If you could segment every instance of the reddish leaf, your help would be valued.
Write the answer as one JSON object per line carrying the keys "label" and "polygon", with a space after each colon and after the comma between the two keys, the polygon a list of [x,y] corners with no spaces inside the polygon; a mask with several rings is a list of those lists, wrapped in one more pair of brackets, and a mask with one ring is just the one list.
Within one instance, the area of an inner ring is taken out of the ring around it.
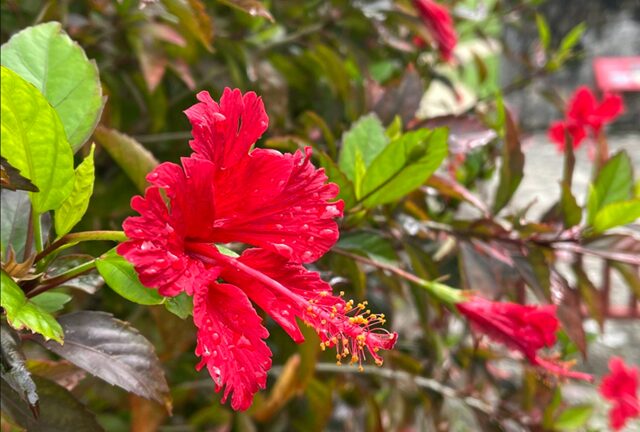
{"label": "reddish leaf", "polygon": [[426,127],[432,128],[439,127],[449,127],[449,149],[451,154],[464,154],[469,152],[476,148],[486,145],[498,136],[496,132],[485,125],[475,116],[467,115],[457,116],[450,115],[446,116],[431,118],[422,124]]}

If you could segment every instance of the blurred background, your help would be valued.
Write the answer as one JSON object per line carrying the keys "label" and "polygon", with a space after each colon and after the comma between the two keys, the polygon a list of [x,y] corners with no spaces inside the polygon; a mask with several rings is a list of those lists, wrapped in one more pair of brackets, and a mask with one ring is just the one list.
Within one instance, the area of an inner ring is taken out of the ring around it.
{"label": "blurred background", "polygon": [[[120,229],[123,219],[132,214],[128,201],[145,188],[140,176],[154,161],[174,161],[189,154],[190,127],[182,111],[194,104],[196,91],[208,90],[216,100],[225,86],[255,91],[263,97],[271,126],[258,145],[290,152],[306,144],[335,161],[345,134],[362,115],[374,112],[384,128],[411,129],[444,125],[450,128],[449,155],[438,174],[452,178],[485,203],[495,202],[505,133],[500,100],[519,126],[518,146],[524,152],[523,179],[510,202],[493,208],[489,217],[451,187],[429,183],[402,200],[371,210],[355,209],[342,221],[339,253],[330,253],[311,267],[349,297],[370,300],[371,309],[389,316],[388,328],[399,333],[398,349],[387,354],[384,368],[367,367],[364,373],[334,365],[333,354],[320,352],[318,338],[310,332],[305,343],[297,347],[274,322],[268,321],[274,363],[267,386],[247,413],[235,413],[221,403],[206,372],[195,372],[195,327],[159,306],[145,307],[124,301],[92,273],[75,282],[81,286],[64,310],[105,310],[132,324],[154,343],[167,375],[173,400],[172,417],[158,404],[126,393],[80,371],[68,372],[67,388],[87,404],[107,431],[305,431],[310,430],[351,431],[606,430],[606,407],[593,387],[567,383],[561,390],[500,350],[496,353],[472,338],[464,323],[421,289],[366,260],[406,269],[426,279],[441,279],[451,286],[475,290],[496,299],[522,299],[535,296],[522,273],[501,264],[469,238],[428,230],[434,223],[492,234],[508,220],[509,230],[526,240],[528,231],[555,224],[551,210],[558,199],[564,159],[547,137],[549,122],[562,118],[568,98],[583,83],[601,96],[593,65],[600,57],[636,58],[629,68],[636,89],[622,91],[627,111],[607,132],[611,151],[626,149],[637,172],[640,167],[640,3],[635,0],[465,0],[444,2],[454,20],[459,39],[451,61],[443,60],[427,27],[409,0],[258,1],[254,0],[1,0],[1,42],[29,25],[56,20],[97,64],[107,101],[95,136],[97,178],[90,208],[77,230]],[[640,364],[640,329],[637,298],[640,294],[638,268],[612,268],[601,259],[586,258],[577,264],[556,250],[546,265],[562,274],[578,304],[560,340],[562,358],[579,361],[579,369],[601,375],[612,352],[622,355],[631,364]],[[578,150],[572,190],[580,203],[584,202],[593,167],[588,144]],[[589,415],[569,427],[558,420],[567,407],[578,404],[590,406]],[[126,159],[116,150],[132,140],[151,153],[143,160]],[[631,243],[620,244],[607,237],[604,249],[638,253],[637,226]],[[112,246],[98,242],[73,252],[97,255]],[[31,358],[47,357],[33,345]],[[77,156],[88,154],[88,145]]]}

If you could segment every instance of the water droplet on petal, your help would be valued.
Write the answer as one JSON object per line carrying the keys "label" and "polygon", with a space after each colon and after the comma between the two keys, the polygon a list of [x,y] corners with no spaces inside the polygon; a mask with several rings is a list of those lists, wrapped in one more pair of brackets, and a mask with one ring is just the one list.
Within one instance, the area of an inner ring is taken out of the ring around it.
{"label": "water droplet on petal", "polygon": [[281,244],[277,243],[273,245],[278,253],[285,255],[290,255],[293,251],[291,247],[285,244]]}
{"label": "water droplet on petal", "polygon": [[335,235],[335,231],[331,229],[322,229],[319,234],[324,237],[331,237]]}

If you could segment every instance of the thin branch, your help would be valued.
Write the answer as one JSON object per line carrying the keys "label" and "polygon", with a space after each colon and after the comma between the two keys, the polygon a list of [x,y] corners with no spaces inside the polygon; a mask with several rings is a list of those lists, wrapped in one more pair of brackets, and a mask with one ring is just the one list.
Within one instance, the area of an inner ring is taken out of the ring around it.
{"label": "thin branch", "polygon": [[339,248],[333,248],[332,251],[336,253],[350,258],[356,261],[376,267],[380,269],[386,270],[425,289],[429,294],[445,304],[452,306],[465,300],[465,295],[463,291],[458,289],[453,288],[435,281],[429,281],[421,278],[413,274],[395,266],[354,254]]}
{"label": "thin branch", "polygon": [[[430,390],[448,398],[458,399],[464,402],[471,407],[475,408],[489,415],[494,413],[493,407],[487,403],[479,399],[473,397],[461,395],[454,389],[444,385],[436,380],[416,375],[411,374],[405,371],[395,370],[370,366],[366,366],[362,372],[359,372],[358,367],[353,365],[348,365],[340,366],[330,363],[316,363],[316,372],[341,373],[349,373],[369,375],[391,380],[411,382],[421,388]],[[281,365],[271,368],[271,373],[278,374],[282,369]]]}
{"label": "thin branch", "polygon": [[153,134],[141,135],[136,135],[132,137],[141,143],[149,143],[169,141],[180,141],[187,140],[192,138],[192,134],[189,132],[178,131],[176,132],[169,132]]}
{"label": "thin branch", "polygon": [[56,287],[66,282],[91,271],[96,265],[96,261],[94,259],[73,268],[63,273],[52,278],[43,280],[43,283],[30,291],[26,293],[26,297],[31,298]]}
{"label": "thin branch", "polygon": [[378,261],[373,260],[347,251],[339,248],[334,248],[330,251],[348,257],[356,261],[391,272],[396,275],[402,278],[419,285],[424,286],[425,280],[406,271],[392,265]]}
{"label": "thin branch", "polygon": [[77,243],[85,241],[113,241],[120,242],[128,240],[123,231],[86,231],[84,232],[72,233],[64,236],[55,241],[39,253],[35,258],[35,262],[37,262],[59,248],[65,245]]}

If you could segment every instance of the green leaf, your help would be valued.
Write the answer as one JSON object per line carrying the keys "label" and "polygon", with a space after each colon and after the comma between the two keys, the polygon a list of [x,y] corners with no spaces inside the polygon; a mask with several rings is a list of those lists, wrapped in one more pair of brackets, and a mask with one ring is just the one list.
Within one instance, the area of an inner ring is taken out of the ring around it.
{"label": "green leaf", "polygon": [[560,206],[562,213],[565,228],[569,228],[579,224],[582,217],[582,208],[578,204],[570,189],[568,183],[563,181],[561,184],[561,193]]}
{"label": "green leaf", "polygon": [[556,419],[553,426],[555,430],[574,430],[583,427],[592,415],[593,411],[593,406],[589,405],[576,405],[568,408],[561,412]]}
{"label": "green leaf", "polygon": [[633,199],[624,201],[620,201],[608,204],[598,211],[593,222],[594,230],[599,233],[611,228],[631,223],[640,219],[640,198],[635,198]]}
{"label": "green leaf", "polygon": [[58,208],[70,193],[73,186],[73,155],[60,120],[56,112],[37,89],[14,72],[2,66],[1,71],[1,154],[41,191],[30,195],[34,210],[39,213]]}
{"label": "green leaf", "polygon": [[348,102],[350,91],[350,79],[348,71],[343,60],[333,48],[323,44],[318,44],[310,53],[312,57],[323,71],[332,89],[343,101]]}
{"label": "green leaf", "polygon": [[359,252],[370,257],[371,259],[389,264],[397,264],[398,257],[390,241],[375,232],[369,231],[356,231],[342,236],[336,246],[336,247],[347,250]]}
{"label": "green leaf", "polygon": [[524,167],[524,155],[522,152],[520,138],[518,129],[509,111],[503,106],[505,136],[502,151],[502,158],[499,177],[499,183],[493,209],[495,214],[508,203],[522,180]]}
{"label": "green leaf", "polygon": [[337,198],[343,200],[345,204],[345,210],[355,206],[356,200],[353,184],[345,175],[331,158],[325,152],[315,152],[316,157],[317,157],[321,167],[324,168],[330,182],[336,183],[340,187],[340,192]]}
{"label": "green leaf", "polygon": [[547,22],[544,16],[538,13],[537,12],[535,16],[538,33],[541,45],[546,50],[548,50],[551,37],[550,30]]}
{"label": "green leaf", "polygon": [[240,255],[236,252],[231,249],[226,247],[226,246],[219,244],[215,245],[219,252],[223,254],[224,255],[235,258],[239,257]]}
{"label": "green leaf", "polygon": [[141,193],[147,188],[146,175],[158,165],[158,162],[150,152],[134,139],[115,130],[99,126],[95,132],[96,141],[105,148],[110,155],[123,170],[136,186]]}
{"label": "green leaf", "polygon": [[266,7],[260,1],[256,0],[217,0],[223,3],[245,12],[252,16],[259,16],[267,19],[272,22],[275,22],[272,16]]}
{"label": "green leaf", "polygon": [[25,215],[28,215],[30,210],[30,202],[28,193],[21,191],[12,191],[3,189],[0,193],[0,241],[2,249],[1,253],[3,258],[7,252],[8,247],[11,246],[19,260],[22,260],[27,237],[27,232],[30,221]]}
{"label": "green leaf", "polygon": [[569,32],[561,41],[559,51],[561,55],[563,55],[571,50],[580,40],[587,27],[585,22],[579,24],[572,28]]}
{"label": "green leaf", "polygon": [[66,303],[70,301],[72,297],[66,293],[49,291],[38,295],[32,298],[30,301],[39,307],[46,312],[51,313],[56,312],[62,309]]}
{"label": "green leaf", "polygon": [[164,303],[167,310],[176,315],[182,319],[186,319],[188,316],[192,315],[193,309],[193,303],[192,298],[184,292],[174,297],[168,297]]}
{"label": "green leaf", "polygon": [[0,304],[6,313],[7,320],[12,327],[18,330],[25,328],[42,335],[47,339],[52,339],[63,344],[63,332],[61,327],[54,317],[37,305],[27,299],[23,291],[4,270],[1,270],[1,279]]}
{"label": "green leaf", "polygon": [[608,204],[629,199],[633,197],[633,175],[631,161],[629,157],[625,151],[620,151],[606,162],[598,174],[594,182],[590,187],[587,203],[587,221],[590,225],[594,223],[597,213]]}
{"label": "green leaf", "polygon": [[366,172],[358,198],[367,207],[371,207],[381,204],[392,202],[404,196],[424,183],[439,166],[447,155],[447,139],[448,131],[444,128],[439,128],[432,131],[424,129],[407,133],[387,146],[370,165]]}
{"label": "green leaf", "polygon": [[185,29],[194,37],[201,42],[208,51],[212,51],[213,28],[210,16],[206,12],[205,6],[201,0],[163,0],[162,2],[169,12],[176,16],[180,22],[181,28]]}
{"label": "green leaf", "polygon": [[27,28],[16,34],[1,48],[2,65],[7,67],[35,86],[45,97],[57,112],[63,125],[68,140],[75,153],[90,136],[99,120],[104,104],[97,66],[94,61],[90,61],[81,47],[70,38],[61,28],[61,23],[50,22]]}
{"label": "green leaf", "polygon": [[345,174],[347,178],[353,182],[357,189],[362,179],[362,173],[357,172],[356,167],[359,156],[364,164],[365,168],[369,166],[380,152],[387,146],[388,141],[382,124],[375,114],[370,114],[360,118],[352,126],[342,137],[342,148],[340,152],[338,165],[341,171]]}
{"label": "green leaf", "polygon": [[96,420],[95,416],[65,388],[49,380],[34,375],[33,379],[37,387],[39,398],[39,415],[36,419],[33,413],[14,390],[9,387],[3,380],[1,388],[2,407],[3,415],[7,414],[12,420],[27,431],[50,432],[68,431],[79,432],[103,432],[104,430]]}
{"label": "green leaf", "polygon": [[55,228],[57,236],[61,237],[69,232],[82,218],[87,210],[93,190],[95,176],[94,163],[94,154],[95,144],[91,146],[90,153],[76,169],[74,179],[73,189],[71,193],[58,209],[55,212]]}
{"label": "green leaf", "polygon": [[132,264],[118,254],[114,248],[104,254],[96,260],[96,266],[99,272],[109,286],[118,294],[128,300],[138,304],[149,305],[161,304],[165,299],[155,289],[144,286],[139,280],[137,273]]}

